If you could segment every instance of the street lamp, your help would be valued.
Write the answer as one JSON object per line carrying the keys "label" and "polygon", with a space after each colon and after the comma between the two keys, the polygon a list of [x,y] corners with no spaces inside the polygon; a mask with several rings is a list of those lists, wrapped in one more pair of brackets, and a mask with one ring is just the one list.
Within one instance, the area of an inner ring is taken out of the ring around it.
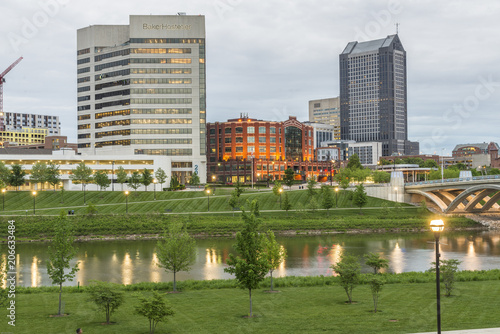
{"label": "street lamp", "polygon": [[157,180],[155,179],[153,179],[154,189],[154,200],[156,200],[156,186]]}
{"label": "street lamp", "polygon": [[210,211],[209,205],[210,191],[211,193],[210,189],[207,189],[206,192],[208,196],[208,203],[207,201],[208,204],[207,211]]}
{"label": "street lamp", "polygon": [[4,212],[5,210],[5,195],[6,189],[2,189],[3,204],[2,209]]}
{"label": "street lamp", "polygon": [[335,188],[336,198],[336,208],[338,208],[338,194],[339,188],[337,187]]}
{"label": "street lamp", "polygon": [[128,214],[128,199],[129,191],[125,191],[124,193],[126,198],[126,214]]}
{"label": "street lamp", "polygon": [[279,188],[280,200],[280,210],[282,208],[281,201],[281,197],[283,190],[283,188]]}
{"label": "street lamp", "polygon": [[32,192],[33,196],[33,214],[35,215],[36,199],[37,192],[35,191]]}
{"label": "street lamp", "polygon": [[432,220],[430,224],[431,229],[434,233],[435,239],[435,244],[436,250],[435,248],[436,258],[436,281],[437,303],[437,324],[438,334],[442,333],[441,332],[441,321],[440,298],[440,277],[439,260],[440,256],[439,251],[439,240],[440,234],[444,229],[444,224],[442,220]]}

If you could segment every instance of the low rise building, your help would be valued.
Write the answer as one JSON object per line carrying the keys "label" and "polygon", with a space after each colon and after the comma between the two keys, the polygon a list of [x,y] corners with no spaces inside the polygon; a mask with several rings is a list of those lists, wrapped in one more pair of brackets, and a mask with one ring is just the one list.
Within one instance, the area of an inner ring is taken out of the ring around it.
{"label": "low rise building", "polygon": [[8,145],[14,146],[15,145],[19,146],[33,144],[39,144],[45,142],[45,138],[48,134],[48,130],[43,128],[23,128],[19,130],[10,130],[0,131],[0,147],[4,147],[4,143],[9,143]]}
{"label": "low rise building", "polygon": [[4,119],[4,126],[6,131],[11,131],[20,130],[24,128],[34,128],[38,129],[40,128],[47,129],[47,135],[58,135],[61,133],[60,128],[59,116],[46,115],[30,114],[23,113],[5,112]]}

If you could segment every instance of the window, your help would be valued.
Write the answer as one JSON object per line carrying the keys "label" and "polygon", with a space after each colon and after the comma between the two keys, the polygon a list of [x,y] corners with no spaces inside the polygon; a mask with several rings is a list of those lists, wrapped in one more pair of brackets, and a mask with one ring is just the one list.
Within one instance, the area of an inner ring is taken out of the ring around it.
{"label": "window", "polygon": [[255,141],[255,137],[251,136],[249,137],[247,137],[247,143],[254,143]]}
{"label": "window", "polygon": [[266,143],[266,137],[262,137],[264,136],[260,137],[259,138],[259,143]]}
{"label": "window", "polygon": [[209,130],[210,135],[215,135],[215,129],[213,128]]}
{"label": "window", "polygon": [[276,134],[276,127],[270,127],[270,133],[272,134]]}
{"label": "window", "polygon": [[266,128],[264,127],[259,127],[259,133],[261,134],[265,134],[266,132]]}
{"label": "window", "polygon": [[225,132],[226,134],[230,134],[231,132],[231,128],[225,128]]}
{"label": "window", "polygon": [[259,146],[259,152],[262,153],[266,153],[266,146]]}
{"label": "window", "polygon": [[235,140],[236,143],[243,143],[243,137],[236,137]]}
{"label": "window", "polygon": [[270,148],[270,152],[273,153],[277,152],[276,151],[276,147],[275,146],[271,146]]}
{"label": "window", "polygon": [[247,146],[247,152],[250,153],[254,153],[255,151],[255,147],[253,146]]}
{"label": "window", "polygon": [[276,143],[276,137],[271,137],[270,139],[270,143]]}
{"label": "window", "polygon": [[240,147],[236,147],[236,152],[239,153],[243,152],[243,148],[241,145]]}
{"label": "window", "polygon": [[235,133],[239,134],[243,133],[243,127],[236,127],[235,129]]}
{"label": "window", "polygon": [[231,153],[231,147],[225,147],[225,152],[227,153]]}
{"label": "window", "polygon": [[254,134],[255,132],[255,127],[253,126],[248,126],[247,129],[247,133],[250,134]]}

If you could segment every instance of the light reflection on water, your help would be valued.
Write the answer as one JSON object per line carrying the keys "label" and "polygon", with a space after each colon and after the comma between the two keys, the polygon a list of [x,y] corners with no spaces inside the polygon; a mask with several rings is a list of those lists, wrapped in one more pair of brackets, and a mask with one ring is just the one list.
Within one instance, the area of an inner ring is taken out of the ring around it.
{"label": "light reflection on water", "polygon": [[[338,262],[343,251],[360,257],[369,252],[377,253],[389,260],[389,272],[426,271],[435,259],[433,235],[429,234],[397,235],[378,234],[360,235],[312,236],[286,238],[276,238],[287,251],[288,257],[273,273],[274,277],[286,276],[323,275],[333,275],[331,265]],[[78,262],[80,268],[73,282],[68,282],[64,285],[88,284],[89,280],[101,280],[124,284],[130,284],[145,281],[160,282],[173,280],[173,275],[158,266],[158,260],[156,252],[156,241],[132,241],[121,240],[77,243],[78,253],[72,264]],[[474,270],[500,268],[500,232],[462,232],[442,236],[440,247],[443,259],[455,258],[461,261],[460,270]],[[203,239],[196,241],[197,250],[196,261],[190,272],[177,273],[177,280],[196,279],[209,280],[231,278],[224,270],[228,256],[235,249],[231,248],[235,241],[231,239]],[[46,269],[47,243],[17,243],[17,284],[24,286],[49,286],[51,282]],[[363,265],[363,272],[371,272],[370,268]]]}

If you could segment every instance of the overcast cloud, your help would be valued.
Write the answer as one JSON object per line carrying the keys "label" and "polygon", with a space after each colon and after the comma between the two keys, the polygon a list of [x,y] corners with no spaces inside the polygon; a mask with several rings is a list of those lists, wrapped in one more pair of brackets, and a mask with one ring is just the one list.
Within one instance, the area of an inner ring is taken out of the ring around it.
{"label": "overcast cloud", "polygon": [[128,24],[128,15],[168,15],[184,12],[191,15],[206,15],[207,75],[207,117],[209,122],[226,120],[247,112],[251,118],[281,121],[292,115],[303,121],[308,120],[308,100],[332,97],[339,95],[338,56],[349,41],[383,38],[396,32],[395,22],[399,22],[399,36],[407,52],[409,139],[420,141],[423,153],[440,153],[443,147],[448,154],[457,143],[499,141],[500,74],[499,70],[500,46],[498,42],[500,29],[500,1],[441,1],[305,0],[301,1],[271,0],[182,0],[105,1],[85,0],[3,0],[0,5],[0,73],[21,55],[25,58],[6,78],[7,82],[4,86],[4,111],[56,115],[60,116],[63,134],[76,143],[76,29],[97,24]]}

